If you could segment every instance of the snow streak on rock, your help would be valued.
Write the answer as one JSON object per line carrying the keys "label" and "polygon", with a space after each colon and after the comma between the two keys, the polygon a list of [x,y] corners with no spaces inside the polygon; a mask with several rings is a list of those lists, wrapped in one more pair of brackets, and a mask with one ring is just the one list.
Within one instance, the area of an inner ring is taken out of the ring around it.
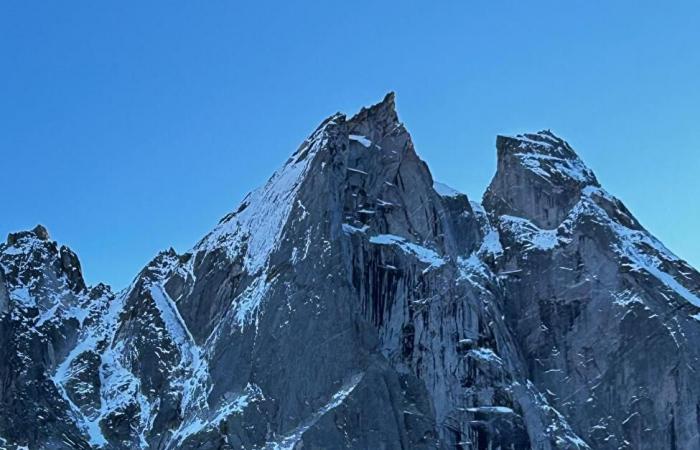
{"label": "snow streak on rock", "polygon": [[665,264],[678,262],[679,258],[670,251],[646,230],[629,228],[610,216],[607,211],[596,202],[596,198],[605,200],[613,204],[620,202],[599,187],[589,186],[583,190],[581,200],[572,210],[570,216],[564,224],[564,227],[570,227],[583,217],[587,215],[592,217],[600,223],[606,225],[614,233],[615,239],[611,245],[615,252],[627,260],[627,267],[631,270],[637,272],[645,272],[653,276],[679,296],[695,306],[700,307],[700,297],[685,286],[676,278],[663,269]]}
{"label": "snow streak on rock", "polygon": [[[120,360],[124,348],[111,348],[118,325],[118,317],[123,312],[124,299],[128,290],[119,294],[109,305],[101,317],[96,320],[92,326],[86,328],[81,334],[78,345],[72,349],[65,359],[60,363],[52,377],[53,382],[70,407],[77,424],[86,434],[90,443],[96,446],[101,447],[108,444],[99,424],[108,414],[129,403],[139,394],[139,380],[125,369]],[[73,401],[67,389],[69,384],[76,374],[75,367],[80,357],[90,353],[100,356],[99,375],[100,383],[99,392],[100,404],[98,409],[91,413],[85,413]]]}
{"label": "snow streak on rock", "polygon": [[341,405],[357,386],[365,375],[361,373],[353,376],[340,390],[333,394],[328,403],[323,406],[296,428],[278,440],[269,443],[265,445],[264,450],[294,450],[301,439],[303,434],[316,423],[319,419],[332,410]]}
{"label": "snow streak on rock", "polygon": [[200,252],[207,253],[220,248],[225,250],[232,259],[242,253],[244,257],[244,265],[249,273],[255,274],[267,264],[269,256],[277,245],[294,204],[294,200],[307,172],[315,154],[321,150],[327,142],[326,127],[335,122],[331,119],[316,131],[287,162],[284,167],[275,173],[264,186],[252,192],[244,199],[236,212],[225,217],[216,228],[203,239],[193,250],[194,255]]}

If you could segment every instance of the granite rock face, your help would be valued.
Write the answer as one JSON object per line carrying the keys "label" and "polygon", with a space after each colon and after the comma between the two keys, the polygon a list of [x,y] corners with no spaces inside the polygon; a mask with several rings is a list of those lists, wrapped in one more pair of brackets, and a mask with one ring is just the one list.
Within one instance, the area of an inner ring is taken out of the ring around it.
{"label": "granite rock face", "polygon": [[566,143],[546,131],[537,134],[498,139],[499,169],[484,198],[506,250],[496,264],[502,280],[509,328],[519,342],[529,377],[546,395],[549,400],[569,421],[592,448],[669,449],[699,448],[700,379],[698,373],[700,326],[700,275],[648,233],[617,198],[604,191]]}
{"label": "granite rock face", "polygon": [[350,118],[338,113],[325,120],[263,187],[252,192],[191,250],[181,255],[171,249],[158,254],[125,289],[115,294],[105,285],[85,286],[76,254],[52,241],[43,227],[10,235],[0,249],[0,412],[0,448],[167,449],[478,449],[699,448],[700,377],[697,373],[700,275],[644,230],[622,203],[606,192],[568,144],[549,132],[497,138],[498,169],[481,205],[434,180],[396,114],[393,93],[382,101]]}

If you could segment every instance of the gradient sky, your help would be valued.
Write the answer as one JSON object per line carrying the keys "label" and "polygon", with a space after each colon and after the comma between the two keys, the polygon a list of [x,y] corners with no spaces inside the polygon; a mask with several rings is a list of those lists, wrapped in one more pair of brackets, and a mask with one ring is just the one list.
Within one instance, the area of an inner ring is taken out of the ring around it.
{"label": "gradient sky", "polygon": [[479,200],[495,170],[495,134],[551,129],[571,143],[608,191],[620,197],[640,221],[677,254],[700,267],[700,2],[581,1],[409,1],[297,2],[241,1],[2,2],[0,12],[0,234],[45,224],[53,238],[73,248],[79,254],[88,283],[104,281],[122,289],[160,249],[187,250],[250,190],[264,182],[323,118],[339,110],[350,113],[377,101],[389,90],[396,91],[399,114],[413,135],[419,154],[428,162],[435,177]]}

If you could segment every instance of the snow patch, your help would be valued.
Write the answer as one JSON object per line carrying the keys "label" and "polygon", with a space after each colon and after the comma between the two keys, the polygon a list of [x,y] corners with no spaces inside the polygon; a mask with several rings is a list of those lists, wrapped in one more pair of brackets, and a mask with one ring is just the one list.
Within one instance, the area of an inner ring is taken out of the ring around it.
{"label": "snow patch", "polygon": [[531,171],[544,178],[550,178],[553,174],[558,174],[566,178],[572,179],[580,183],[585,183],[593,180],[592,172],[586,166],[578,157],[564,158],[541,153],[529,152],[524,153],[516,153],[514,154],[521,162],[526,167]]}
{"label": "snow patch", "polygon": [[318,422],[319,419],[332,410],[340,406],[361,381],[365,373],[361,373],[354,376],[338,391],[332,396],[329,402],[319,409],[296,428],[277,441],[267,443],[263,450],[294,450],[306,431]]}
{"label": "snow patch", "polygon": [[510,414],[514,414],[513,409],[508,407],[502,406],[479,406],[477,407],[471,407],[466,409],[466,411],[474,413],[483,413]]}
{"label": "snow patch", "polygon": [[230,416],[242,413],[251,403],[264,399],[264,396],[260,387],[254,384],[248,383],[245,388],[243,393],[232,400],[224,404],[214,411],[209,413],[209,417],[203,417],[196,415],[187,419],[183,422],[179,428],[173,435],[170,442],[175,444],[178,449],[188,437],[195,435],[199,432],[217,427]]}
{"label": "snow patch", "polygon": [[479,250],[479,253],[485,253],[493,255],[499,255],[503,253],[503,248],[500,241],[500,236],[497,230],[491,228],[486,235],[485,235]]}
{"label": "snow patch", "polygon": [[476,253],[472,253],[468,258],[458,257],[457,264],[460,274],[460,278],[468,281],[473,285],[478,286],[482,286],[482,281],[490,277],[490,271]]}
{"label": "snow patch", "polygon": [[264,276],[258,276],[245,290],[245,291],[235,298],[233,308],[235,323],[242,328],[251,323],[255,320],[257,323],[257,313],[261,303],[270,288],[270,283],[266,282]]}
{"label": "snow patch", "polygon": [[348,166],[347,171],[357,173],[364,175],[368,175],[368,173],[367,172],[356,168],[349,167]]}
{"label": "snow patch", "polygon": [[429,267],[424,270],[424,273],[431,269],[440,267],[445,264],[445,261],[439,256],[437,252],[431,249],[412,243],[401,237],[389,234],[382,234],[370,237],[370,243],[380,245],[396,245],[404,251],[414,256],[422,262],[429,264]]}
{"label": "snow patch", "polygon": [[472,349],[467,352],[467,355],[471,356],[479,360],[489,362],[494,362],[498,364],[502,365],[503,363],[502,359],[497,355],[492,350],[488,348],[480,347],[481,348]]}
{"label": "snow patch", "polygon": [[364,225],[360,227],[359,228],[349,224],[345,223],[342,224],[342,229],[344,233],[350,235],[356,233],[364,233],[369,229],[369,225]]}
{"label": "snow patch", "polygon": [[617,305],[625,307],[635,303],[643,304],[642,299],[636,294],[629,290],[626,290],[622,292],[613,293],[613,299],[614,297],[613,303]]}
{"label": "snow patch", "polygon": [[364,146],[366,148],[367,148],[371,147],[372,143],[367,137],[360,135],[354,135],[352,134],[348,136],[350,140],[357,142]]}
{"label": "snow patch", "polygon": [[545,251],[551,250],[558,246],[560,241],[556,230],[547,230],[541,229],[536,226],[530,221],[524,218],[507,215],[500,216],[501,225],[514,235],[517,241],[526,244],[525,249],[530,250],[534,249]]}

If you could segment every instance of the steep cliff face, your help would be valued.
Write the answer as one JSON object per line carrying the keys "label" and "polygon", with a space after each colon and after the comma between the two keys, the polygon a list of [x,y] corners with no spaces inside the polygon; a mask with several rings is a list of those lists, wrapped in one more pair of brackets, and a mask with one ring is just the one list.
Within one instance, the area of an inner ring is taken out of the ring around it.
{"label": "steep cliff face", "polygon": [[599,448],[700,448],[698,354],[700,298],[700,274],[674,255],[644,229],[619,200],[607,193],[566,143],[547,132],[498,139],[499,169],[483,200],[499,230],[505,255],[496,263],[502,275],[509,329],[518,337],[531,379],[592,447]]}
{"label": "steep cliff face", "polygon": [[346,264],[363,316],[378,330],[381,352],[398,372],[416,377],[427,390],[431,399],[441,445],[446,447],[543,448],[559,445],[585,446],[569,429],[565,420],[549,408],[526,378],[520,358],[503,321],[498,281],[484,262],[497,257],[501,252],[495,232],[478,205],[472,206],[466,196],[437,185],[437,191],[428,168],[416,155],[410,137],[393,110],[393,97],[363,112],[348,121],[351,139],[344,188],[343,230],[350,242]]}
{"label": "steep cliff face", "polygon": [[0,369],[0,448],[290,449],[295,448],[459,448],[472,449],[697,448],[698,400],[694,339],[698,331],[700,276],[646,232],[620,202],[605,192],[568,144],[548,132],[498,139],[499,169],[481,205],[433,180],[396,113],[393,93],[382,101],[350,118],[338,113],[325,120],[264,186],[252,192],[190,251],[180,255],[171,249],[156,256],[125,290],[113,295],[106,286],[85,287],[75,253],[52,242],[44,228],[12,235],[0,249],[0,351],[7,364]]}

